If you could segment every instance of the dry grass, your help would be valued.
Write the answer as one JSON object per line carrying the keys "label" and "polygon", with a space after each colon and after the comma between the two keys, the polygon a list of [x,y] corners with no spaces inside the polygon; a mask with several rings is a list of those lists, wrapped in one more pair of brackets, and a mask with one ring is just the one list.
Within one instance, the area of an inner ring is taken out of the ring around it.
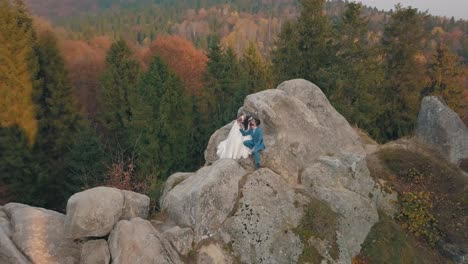
{"label": "dry grass", "polygon": [[424,192],[431,193],[433,206],[431,212],[435,217],[438,223],[438,227],[443,235],[443,239],[458,245],[464,248],[468,248],[468,213],[465,208],[468,208],[468,180],[459,169],[450,164],[444,160],[435,156],[424,155],[402,149],[393,148],[391,149],[385,149],[368,158],[371,174],[374,178],[387,180],[392,188],[401,194],[408,192]]}

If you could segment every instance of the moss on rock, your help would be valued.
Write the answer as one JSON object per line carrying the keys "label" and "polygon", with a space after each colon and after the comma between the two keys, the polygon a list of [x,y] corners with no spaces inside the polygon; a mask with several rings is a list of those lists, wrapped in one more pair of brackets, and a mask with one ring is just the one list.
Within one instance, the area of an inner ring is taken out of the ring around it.
{"label": "moss on rock", "polygon": [[336,260],[339,256],[339,250],[337,242],[336,230],[338,226],[338,221],[337,214],[325,203],[317,199],[311,199],[311,201],[304,209],[304,215],[298,227],[293,230],[301,239],[304,245],[304,249],[299,259],[298,263],[320,263],[323,258],[318,249],[314,247],[311,242],[311,238],[319,239],[326,242],[328,245],[327,251],[329,256]]}
{"label": "moss on rock", "polygon": [[399,225],[391,218],[385,215],[381,214],[381,220],[373,226],[367,237],[362,245],[362,255],[368,263],[395,264],[418,264],[441,263],[451,263],[435,254],[426,248],[419,245],[413,238],[403,231]]}

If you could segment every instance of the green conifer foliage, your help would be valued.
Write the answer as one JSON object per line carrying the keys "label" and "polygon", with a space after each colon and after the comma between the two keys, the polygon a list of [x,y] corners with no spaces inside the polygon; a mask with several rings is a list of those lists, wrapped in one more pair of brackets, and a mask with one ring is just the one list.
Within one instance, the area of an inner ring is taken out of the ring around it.
{"label": "green conifer foliage", "polygon": [[331,94],[331,87],[329,81],[331,78],[329,68],[332,64],[334,58],[332,50],[333,39],[332,38],[332,29],[330,25],[329,20],[324,11],[325,4],[325,0],[300,0],[301,13],[297,21],[291,23],[286,25],[280,34],[280,39],[277,44],[277,49],[274,51],[272,60],[274,65],[275,75],[279,77],[279,81],[296,78],[304,78],[320,86],[324,91],[327,96]]}
{"label": "green conifer foliage", "polygon": [[377,140],[380,136],[378,127],[376,121],[382,111],[379,101],[379,95],[384,76],[382,68],[378,62],[377,50],[379,46],[373,45],[370,41],[371,36],[368,32],[368,23],[367,18],[362,15],[362,5],[357,3],[350,3],[346,5],[346,9],[341,19],[336,25],[336,43],[335,47],[336,55],[336,61],[332,67],[333,76],[332,83],[334,92],[330,96],[331,101],[338,111],[346,117],[349,122],[365,130]]}
{"label": "green conifer foliage", "polygon": [[249,94],[264,90],[273,88],[272,74],[271,69],[269,64],[267,64],[259,51],[257,46],[254,42],[250,42],[248,47],[244,51],[241,63],[241,65],[246,74],[247,82],[246,93]]}
{"label": "green conifer foliage", "polygon": [[101,88],[99,97],[100,105],[100,109],[98,114],[103,127],[110,143],[119,145],[124,149],[128,148],[128,129],[132,120],[133,110],[132,101],[136,93],[136,89],[140,75],[140,67],[138,62],[134,59],[131,51],[127,44],[122,39],[112,44],[106,58],[106,68],[101,80]]}
{"label": "green conifer foliage", "polygon": [[419,13],[418,10],[410,7],[404,9],[397,4],[395,12],[392,15],[390,21],[385,27],[384,33],[382,41],[385,64],[385,77],[386,81],[382,97],[385,103],[384,105],[385,109],[383,114],[378,122],[381,129],[381,137],[387,140],[392,140],[407,135],[412,132],[419,108],[420,100],[420,93],[424,85],[424,65],[418,58],[422,49],[424,35],[423,26],[423,14]]}
{"label": "green conifer foliage", "polygon": [[78,150],[74,144],[82,131],[88,129],[78,111],[71,87],[67,81],[67,73],[64,66],[64,62],[58,50],[56,40],[52,33],[46,32],[38,38],[39,77],[42,81],[41,89],[37,96],[37,118],[39,122],[39,130],[36,143],[34,147],[34,155],[40,166],[40,171],[37,176],[40,188],[39,195],[43,201],[42,206],[59,210],[63,208],[69,196],[81,189],[80,175],[73,175],[70,165],[76,161],[71,159],[70,152]]}
{"label": "green conifer foliage", "polygon": [[236,118],[238,109],[242,106],[244,98],[247,94],[247,77],[238,60],[233,49],[229,48],[224,50],[218,40],[214,37],[208,55],[209,60],[207,66],[205,91],[204,95],[208,103],[208,114],[209,118],[208,125],[208,134],[210,134],[220,127],[230,122]]}
{"label": "green conifer foliage", "polygon": [[165,179],[172,173],[185,170],[190,162],[189,153],[190,149],[192,125],[192,106],[189,98],[184,93],[184,87],[182,81],[170,70],[160,57],[155,57],[150,64],[147,72],[142,76],[138,91],[139,95],[137,99],[132,124],[132,142],[136,144],[137,160],[137,169],[140,174],[145,177],[158,177],[161,179]]}

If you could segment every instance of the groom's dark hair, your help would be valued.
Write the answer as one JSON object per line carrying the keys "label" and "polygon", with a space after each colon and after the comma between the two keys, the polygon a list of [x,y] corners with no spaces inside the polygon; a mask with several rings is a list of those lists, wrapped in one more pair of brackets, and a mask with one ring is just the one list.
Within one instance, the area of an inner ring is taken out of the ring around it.
{"label": "groom's dark hair", "polygon": [[261,122],[258,118],[255,118],[256,125],[258,126],[262,123]]}

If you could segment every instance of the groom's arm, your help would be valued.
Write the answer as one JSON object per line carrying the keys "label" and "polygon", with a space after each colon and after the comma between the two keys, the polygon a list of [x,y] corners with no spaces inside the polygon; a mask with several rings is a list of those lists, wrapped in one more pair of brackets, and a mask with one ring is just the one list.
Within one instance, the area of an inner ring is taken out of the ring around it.
{"label": "groom's arm", "polygon": [[240,131],[243,136],[251,135],[251,129],[250,129],[246,131],[244,131],[241,127]]}

